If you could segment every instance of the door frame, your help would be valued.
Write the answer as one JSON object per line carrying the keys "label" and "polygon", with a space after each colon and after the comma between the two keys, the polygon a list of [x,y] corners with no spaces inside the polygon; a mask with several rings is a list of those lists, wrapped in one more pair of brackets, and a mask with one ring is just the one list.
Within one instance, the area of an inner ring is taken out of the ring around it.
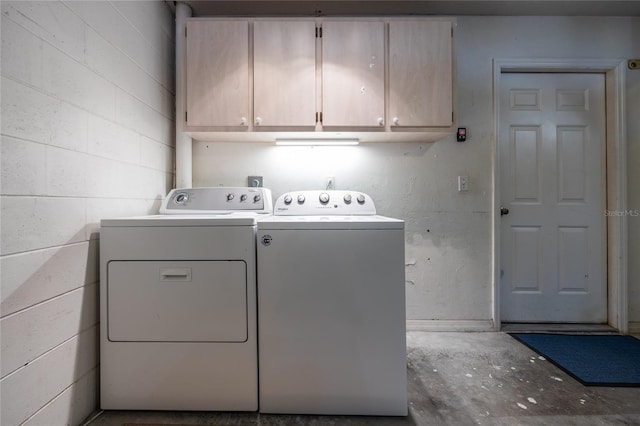
{"label": "door frame", "polygon": [[[625,61],[613,59],[574,60],[538,59],[507,59],[493,58],[493,64],[493,195],[492,247],[493,317],[494,330],[499,331],[501,327],[500,296],[500,243],[501,239],[500,214],[501,197],[500,188],[499,97],[502,72],[550,72],[601,73],[605,75],[606,137],[606,193],[605,210],[623,212],[627,209],[626,123],[625,114]],[[623,214],[606,216],[607,296],[607,324],[625,334],[628,330],[627,217]]]}

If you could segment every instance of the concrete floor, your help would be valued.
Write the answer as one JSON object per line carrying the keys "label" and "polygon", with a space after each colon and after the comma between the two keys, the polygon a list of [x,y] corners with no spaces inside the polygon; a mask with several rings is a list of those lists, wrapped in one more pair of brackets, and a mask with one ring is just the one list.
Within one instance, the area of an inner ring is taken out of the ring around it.
{"label": "concrete floor", "polygon": [[213,413],[109,411],[100,413],[87,424],[94,426],[111,426],[129,424],[158,425],[209,425],[213,426],[234,425],[358,425],[431,425],[444,426],[489,425],[493,426],[538,425],[640,425],[640,388],[585,387],[549,362],[505,333],[495,332],[473,333],[411,332],[407,334],[409,394],[409,415],[405,418],[338,416],[269,415],[254,413]]}

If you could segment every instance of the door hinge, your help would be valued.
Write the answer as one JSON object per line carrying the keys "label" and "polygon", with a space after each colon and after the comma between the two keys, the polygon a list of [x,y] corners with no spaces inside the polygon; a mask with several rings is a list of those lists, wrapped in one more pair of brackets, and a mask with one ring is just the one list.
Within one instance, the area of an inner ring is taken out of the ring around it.
{"label": "door hinge", "polygon": [[317,27],[316,26],[315,31],[316,38],[322,38],[322,27]]}
{"label": "door hinge", "polygon": [[317,111],[315,114],[315,122],[317,123],[319,119],[319,115]]}
{"label": "door hinge", "polygon": [[453,38],[453,26],[451,29],[451,38]]}
{"label": "door hinge", "polygon": [[454,117],[454,113],[452,110],[452,123],[454,123],[455,122]]}
{"label": "door hinge", "polygon": [[184,33],[186,39],[187,36],[187,28],[185,25],[185,32]]}
{"label": "door hinge", "polygon": [[320,112],[320,123],[324,122],[323,121],[323,114],[324,113]]}
{"label": "door hinge", "polygon": [[188,113],[185,109],[185,122],[188,122]]}

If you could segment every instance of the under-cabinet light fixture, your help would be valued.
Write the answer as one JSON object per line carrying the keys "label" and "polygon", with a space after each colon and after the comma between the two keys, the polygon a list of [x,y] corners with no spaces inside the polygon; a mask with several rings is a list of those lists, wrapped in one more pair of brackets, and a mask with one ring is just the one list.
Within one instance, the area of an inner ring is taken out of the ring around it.
{"label": "under-cabinet light fixture", "polygon": [[281,146],[351,146],[359,144],[359,139],[356,138],[352,139],[300,139],[302,138],[294,139],[283,139],[277,138],[275,144]]}

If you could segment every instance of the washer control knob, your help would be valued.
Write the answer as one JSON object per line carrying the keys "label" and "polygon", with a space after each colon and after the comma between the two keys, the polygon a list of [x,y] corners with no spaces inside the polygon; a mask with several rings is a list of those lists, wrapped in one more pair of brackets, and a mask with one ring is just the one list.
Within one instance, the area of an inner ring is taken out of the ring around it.
{"label": "washer control knob", "polygon": [[361,194],[359,194],[356,199],[357,199],[357,202],[362,205],[363,204],[365,203],[365,196]]}
{"label": "washer control knob", "polygon": [[245,202],[247,200],[247,196],[246,194],[242,194],[240,198],[241,203],[242,202]]}
{"label": "washer control knob", "polygon": [[284,198],[284,201],[285,205],[290,205],[292,201],[292,197],[290,195],[286,195]]}
{"label": "washer control knob", "polygon": [[228,202],[233,200],[235,197],[236,196],[232,193],[228,193],[230,194],[227,194],[226,199]]}
{"label": "washer control knob", "polygon": [[261,201],[261,195],[257,194],[255,195],[254,195],[253,199],[254,203],[257,203]]}
{"label": "washer control knob", "polygon": [[345,194],[343,198],[345,204],[350,204],[352,200],[352,196],[349,194]]}
{"label": "washer control knob", "polygon": [[183,205],[188,201],[189,197],[187,193],[181,192],[183,193],[178,193],[174,199],[174,202],[179,205]]}
{"label": "washer control knob", "polygon": [[320,203],[324,205],[328,203],[330,199],[330,198],[329,194],[325,193],[321,193],[319,196],[319,199]]}
{"label": "washer control knob", "polygon": [[298,204],[303,204],[305,201],[305,196],[303,195],[298,195],[297,200]]}

